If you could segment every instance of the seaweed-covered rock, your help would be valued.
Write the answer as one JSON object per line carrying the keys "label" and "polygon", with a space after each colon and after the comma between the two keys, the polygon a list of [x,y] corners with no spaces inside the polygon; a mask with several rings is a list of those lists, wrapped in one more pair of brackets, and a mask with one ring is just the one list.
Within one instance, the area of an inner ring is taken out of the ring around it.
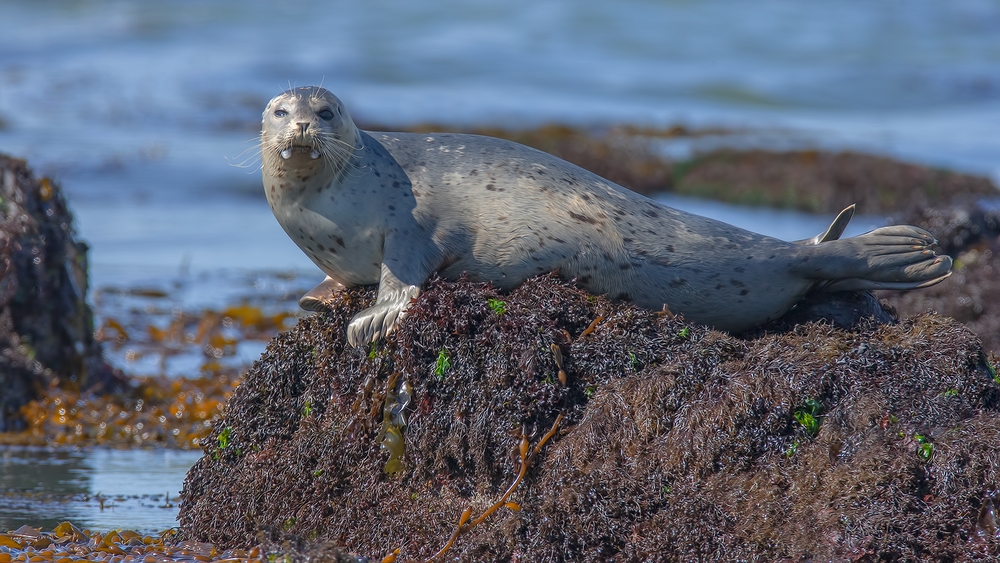
{"label": "seaweed-covered rock", "polygon": [[[184,537],[228,547],[254,545],[263,537],[309,538],[304,558],[350,560],[347,551],[380,557],[400,548],[401,560],[426,560],[447,542],[467,507],[472,517],[444,558],[452,560],[590,561],[790,560],[873,561],[915,560],[952,561],[990,560],[1000,554],[994,495],[1000,484],[1000,383],[976,336],[954,320],[927,313],[892,324],[863,323],[851,331],[816,322],[742,339],[590,295],[547,276],[504,295],[481,283],[432,281],[385,345],[367,350],[348,348],[344,335],[350,316],[375,298],[371,288],[343,292],[331,313],[308,317],[275,339],[246,375],[184,485],[180,521]],[[523,480],[507,499],[502,496],[518,475],[527,456]],[[500,500],[500,508],[474,528],[469,524]],[[556,431],[543,447],[537,447],[559,419]]]}
{"label": "seaweed-covered rock", "polygon": [[97,390],[119,386],[123,379],[103,361],[100,344],[94,341],[92,312],[86,302],[87,282],[86,245],[74,240],[71,214],[58,186],[46,178],[36,180],[24,161],[0,155],[0,431],[15,430],[21,423],[18,414],[19,407],[39,395],[38,391],[54,384]]}

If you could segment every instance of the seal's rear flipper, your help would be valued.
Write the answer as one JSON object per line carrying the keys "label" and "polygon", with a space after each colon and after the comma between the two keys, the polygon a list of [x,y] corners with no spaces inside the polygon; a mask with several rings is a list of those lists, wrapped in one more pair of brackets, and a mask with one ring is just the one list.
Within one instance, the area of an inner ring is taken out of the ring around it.
{"label": "seal's rear flipper", "polygon": [[[927,280],[916,282],[883,282],[875,281],[859,278],[852,278],[833,281],[820,287],[821,291],[831,292],[856,291],[882,289],[889,289],[900,290],[917,289],[932,286],[943,281],[951,275],[951,271],[948,272],[938,277]],[[951,261],[949,257],[948,261],[949,265]]]}
{"label": "seal's rear flipper", "polygon": [[826,291],[850,291],[880,289],[913,289],[925,287],[941,282],[951,274],[952,260],[948,255],[938,255],[931,247],[937,243],[934,237],[923,229],[906,225],[899,225],[880,228],[856,237],[824,242],[811,247],[803,247],[801,253],[809,252],[795,268],[801,276],[819,281],[815,289]]}
{"label": "seal's rear flipper", "polygon": [[840,212],[825,232],[810,238],[797,241],[794,244],[805,245],[816,245],[820,243],[839,239],[847,227],[855,212],[856,206],[853,204]]}

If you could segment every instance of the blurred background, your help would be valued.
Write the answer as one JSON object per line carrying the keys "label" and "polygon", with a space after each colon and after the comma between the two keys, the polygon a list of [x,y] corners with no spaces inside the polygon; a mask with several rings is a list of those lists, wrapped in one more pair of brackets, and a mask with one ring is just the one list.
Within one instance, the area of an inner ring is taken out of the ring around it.
{"label": "blurred background", "polygon": [[256,158],[260,113],[267,100],[290,86],[322,84],[341,97],[358,120],[401,126],[421,122],[529,127],[553,121],[584,126],[619,124],[756,129],[767,148],[800,147],[851,148],[1000,178],[1000,2],[989,0],[824,1],[652,0],[504,0],[412,2],[381,0],[342,2],[235,0],[4,0],[0,5],[0,151],[28,160],[39,175],[54,176],[68,193],[81,236],[91,244],[92,273],[98,284],[218,268],[312,268],[281,232],[263,201]]}
{"label": "blurred background", "polygon": [[[3,0],[0,4],[0,152],[27,159],[37,173],[57,179],[68,196],[80,236],[90,244],[92,287],[154,287],[149,291],[97,293],[98,317],[120,318],[139,310],[140,326],[154,309],[134,301],[168,293],[174,305],[159,308],[161,330],[182,309],[246,301],[256,294],[283,297],[282,307],[294,309],[294,298],[323,277],[280,230],[263,198],[256,151],[261,112],[268,99],[291,86],[322,84],[342,98],[356,119],[392,128],[430,122],[453,127],[490,125],[516,129],[558,123],[587,128],[629,125],[724,132],[660,145],[673,158],[688,158],[706,142],[778,150],[796,148],[853,149],[1000,179],[1000,3],[992,0],[821,1],[655,0],[503,0],[412,2],[384,0],[342,2],[235,0]],[[668,203],[783,238],[802,238],[822,231],[831,219],[673,199]],[[163,371],[162,361],[143,367],[122,347],[120,361],[139,371]],[[850,235],[877,226],[878,218],[855,218]],[[242,362],[253,361],[267,338],[240,354]],[[172,371],[189,372],[204,360],[199,355]],[[280,277],[256,275],[261,271],[300,272]]]}

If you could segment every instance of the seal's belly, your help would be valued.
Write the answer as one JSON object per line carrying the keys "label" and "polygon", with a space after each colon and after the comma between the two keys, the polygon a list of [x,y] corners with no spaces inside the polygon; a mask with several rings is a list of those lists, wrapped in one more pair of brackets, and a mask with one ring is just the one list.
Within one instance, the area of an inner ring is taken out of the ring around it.
{"label": "seal's belly", "polygon": [[300,207],[291,212],[280,207],[275,209],[275,216],[287,234],[296,244],[326,275],[347,286],[378,284],[382,257],[382,237],[369,226],[354,224],[349,220],[336,221],[309,208]]}

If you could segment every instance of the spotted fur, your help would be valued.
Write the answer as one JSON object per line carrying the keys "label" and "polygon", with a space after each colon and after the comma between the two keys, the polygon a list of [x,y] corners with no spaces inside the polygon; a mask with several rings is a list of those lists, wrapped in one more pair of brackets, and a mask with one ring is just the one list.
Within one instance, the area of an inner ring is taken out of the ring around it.
{"label": "spotted fur", "polygon": [[263,180],[268,200],[282,228],[329,278],[303,299],[303,307],[315,308],[338,287],[379,283],[376,305],[359,313],[349,325],[348,340],[358,346],[388,334],[433,271],[451,280],[464,274],[509,290],[535,275],[555,271],[590,291],[658,310],[665,304],[689,320],[737,332],[777,318],[810,291],[924,287],[941,281],[950,274],[951,259],[932,252],[933,236],[913,226],[888,226],[854,238],[838,239],[847,220],[839,218],[827,233],[799,243],[787,242],[665,206],[546,153],[515,143],[491,137],[455,134],[371,133],[358,130],[340,100],[322,88],[295,88],[270,101],[263,117],[262,142]]}

